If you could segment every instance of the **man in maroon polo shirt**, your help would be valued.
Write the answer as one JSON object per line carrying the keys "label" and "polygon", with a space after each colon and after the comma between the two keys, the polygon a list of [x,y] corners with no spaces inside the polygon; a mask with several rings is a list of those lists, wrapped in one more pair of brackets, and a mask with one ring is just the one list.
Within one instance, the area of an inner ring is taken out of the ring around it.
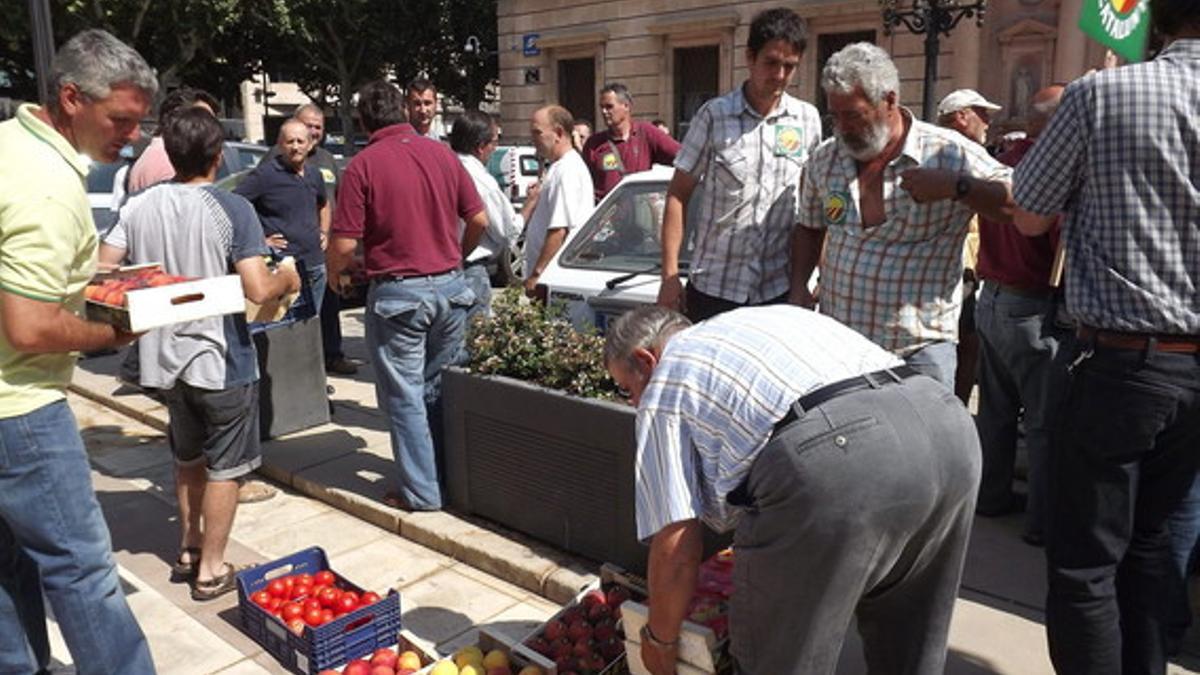
{"label": "man in maroon polo shirt", "polygon": [[633,99],[625,85],[618,83],[606,84],[600,93],[601,113],[607,128],[590,136],[584,146],[581,154],[590,171],[595,189],[595,201],[599,201],[618,184],[625,175],[648,170],[655,164],[671,166],[680,147],[678,142],[649,123],[633,120],[631,116]]}
{"label": "man in maroon polo shirt", "polygon": [[[1040,545],[1044,535],[1043,523],[1047,485],[1045,475],[1049,450],[1049,433],[1053,418],[1053,402],[1061,393],[1066,369],[1057,361],[1060,339],[1067,335],[1067,329],[1056,326],[1052,309],[1054,291],[1050,282],[1058,238],[1058,226],[1038,237],[1025,237],[1015,227],[980,218],[980,250],[976,273],[984,281],[976,309],[976,324],[980,340],[979,407],[976,419],[983,455],[983,471],[976,511],[985,516],[1003,515],[1021,509],[1020,500],[1012,491],[1018,421],[1024,409],[1025,441],[1029,459],[1028,505],[1022,538],[1029,544]],[[1001,162],[1015,167],[1026,154],[1057,108],[1064,87],[1052,86],[1040,91],[1033,97],[1027,135],[998,157]]]}
{"label": "man in maroon polo shirt", "polygon": [[[449,147],[420,135],[405,121],[404,98],[398,87],[380,79],[359,90],[358,112],[370,139],[366,148],[353,158],[343,174],[327,257],[330,280],[335,289],[360,239],[364,248],[366,272],[371,281],[365,310],[366,336],[375,371],[378,406],[389,414],[397,486],[383,498],[391,506],[408,510],[439,510],[443,502],[438,478],[435,434],[440,435],[440,371],[443,366],[461,362],[466,313],[475,301],[461,270],[462,259],[475,247],[487,226],[484,206],[469,175]],[[460,239],[459,218],[467,224]]]}

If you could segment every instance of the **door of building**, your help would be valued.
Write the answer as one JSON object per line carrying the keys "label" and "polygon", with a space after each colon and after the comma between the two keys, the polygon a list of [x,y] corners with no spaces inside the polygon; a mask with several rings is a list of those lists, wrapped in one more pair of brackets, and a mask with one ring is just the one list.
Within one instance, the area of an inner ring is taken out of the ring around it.
{"label": "door of building", "polygon": [[832,132],[832,126],[826,118],[828,110],[828,105],[824,91],[820,84],[821,75],[828,60],[834,54],[850,44],[858,42],[864,42],[875,43],[875,32],[871,30],[839,33],[828,33],[819,35],[817,54],[818,59],[817,68],[816,105],[822,118],[823,137],[828,137]]}
{"label": "door of building", "polygon": [[673,55],[674,61],[674,106],[675,118],[672,125],[672,132],[676,139],[684,138],[693,116],[705,102],[719,94],[719,46],[714,45],[696,47],[676,48]]}
{"label": "door of building", "polygon": [[585,119],[595,128],[596,93],[595,70],[595,59],[591,57],[584,58],[564,59],[558,61],[557,83],[559,104],[566,108],[577,119]]}

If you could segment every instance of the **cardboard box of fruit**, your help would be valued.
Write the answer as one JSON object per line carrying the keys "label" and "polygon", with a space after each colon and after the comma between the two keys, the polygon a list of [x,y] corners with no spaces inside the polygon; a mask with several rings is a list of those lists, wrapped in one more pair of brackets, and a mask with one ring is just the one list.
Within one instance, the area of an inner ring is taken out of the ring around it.
{"label": "cardboard box of fruit", "polygon": [[481,627],[475,644],[459,648],[450,657],[439,659],[416,675],[554,675],[554,663],[538,654],[532,652],[516,641],[511,640],[505,636],[490,631],[485,627]]}
{"label": "cardboard box of fruit", "polygon": [[204,279],[187,279],[166,274],[159,263],[124,267],[98,274],[85,290],[86,301],[86,315],[89,320],[112,324],[128,332],[141,332],[166,325],[245,311],[245,299],[239,275],[228,275]]}
{"label": "cardboard box of fruit", "polygon": [[244,570],[238,574],[239,617],[242,629],[291,671],[307,675],[313,675],[375,653],[396,644],[400,629],[400,599],[397,591],[391,590],[383,596],[364,590],[332,570],[322,548],[312,547],[275,561]]}
{"label": "cardboard box of fruit", "polygon": [[398,638],[398,643],[395,649],[385,647],[377,649],[370,656],[351,660],[341,669],[328,669],[320,671],[319,675],[411,675],[428,670],[428,667],[438,660],[438,656],[419,646],[418,642],[408,631],[400,630]]}
{"label": "cardboard box of fruit", "polygon": [[543,624],[541,628],[523,641],[523,646],[554,664],[553,675],[611,675],[624,672],[625,650],[622,605],[631,598],[646,599],[645,582],[613,565],[604,565],[601,569],[600,580],[586,588],[569,604]]}
{"label": "cardboard box of fruit", "polygon": [[[682,675],[716,674],[730,672],[732,664],[728,651],[728,604],[733,588],[733,549],[726,549],[715,554],[701,564],[696,588],[680,633],[678,672]],[[625,601],[621,607],[622,624],[629,672],[635,675],[649,675],[641,659],[640,629],[648,621],[648,610],[644,596]]]}

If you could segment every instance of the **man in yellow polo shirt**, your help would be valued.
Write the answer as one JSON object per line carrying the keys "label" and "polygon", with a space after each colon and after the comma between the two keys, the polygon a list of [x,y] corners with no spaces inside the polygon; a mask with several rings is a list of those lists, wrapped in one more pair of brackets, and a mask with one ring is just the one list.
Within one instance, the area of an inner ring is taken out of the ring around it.
{"label": "man in yellow polo shirt", "polygon": [[15,119],[0,124],[0,340],[0,673],[46,672],[50,658],[42,593],[48,598],[79,673],[136,674],[155,672],[146,641],[126,602],[111,553],[110,536],[92,487],[86,453],[63,392],[72,375],[76,353],[126,344],[138,337],[82,318],[83,290],[95,270],[97,238],[84,187],[87,169],[80,152],[105,163],[115,161],[121,148],[138,137],[138,122],[145,115],[158,88],[154,73],[138,53],[102,30],[88,30],[73,37],[57,53],[51,72],[50,97],[45,106],[21,105]]}

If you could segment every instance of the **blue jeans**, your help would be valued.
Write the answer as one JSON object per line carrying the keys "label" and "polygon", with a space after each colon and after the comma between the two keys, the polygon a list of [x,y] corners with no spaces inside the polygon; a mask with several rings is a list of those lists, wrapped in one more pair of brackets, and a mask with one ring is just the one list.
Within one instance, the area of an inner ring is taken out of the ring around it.
{"label": "blue jeans", "polygon": [[0,673],[33,673],[49,664],[43,595],[48,598],[79,673],[143,674],[155,672],[147,643],[126,602],[111,553],[109,533],[92,486],[87,456],[72,413],[65,401],[58,401],[21,416],[0,419]]}
{"label": "blue jeans", "polygon": [[1187,496],[1181,505],[1167,518],[1171,541],[1171,553],[1175,571],[1174,585],[1171,593],[1172,603],[1170,618],[1168,624],[1168,654],[1178,653],[1183,639],[1193,620],[1188,591],[1188,580],[1197,550],[1197,544],[1200,537],[1200,473],[1198,473]]}
{"label": "blue jeans", "polygon": [[311,288],[311,293],[313,304],[314,316],[320,316],[322,304],[325,296],[325,291],[327,284],[327,276],[326,267],[324,264],[313,266],[307,268],[307,275]]}
{"label": "blue jeans", "polygon": [[1043,538],[1047,486],[1045,473],[1050,451],[1050,428],[1057,414],[1067,375],[1064,354],[1059,343],[1069,336],[1069,332],[1055,326],[1052,318],[1047,318],[1051,298],[1028,297],[1001,290],[997,283],[985,282],[977,303],[976,324],[980,339],[979,406],[976,420],[983,456],[983,471],[977,507],[981,512],[1002,511],[1013,502],[1012,487],[1018,436],[1018,421],[1023,411],[1029,467],[1028,481],[1029,489],[1025,533]]}
{"label": "blue jeans", "polygon": [[377,403],[390,416],[391,442],[397,470],[397,480],[400,496],[413,510],[437,510],[444,504],[438,478],[441,428],[440,384],[442,367],[461,363],[465,354],[463,341],[466,315],[475,298],[458,269],[440,275],[373,282],[368,293],[366,317],[366,338],[375,371]]}
{"label": "blue jeans", "polygon": [[472,320],[479,315],[486,317],[490,315],[491,287],[491,281],[485,264],[469,264],[464,267],[464,280],[475,296],[475,300],[467,315],[467,326],[469,327]]}
{"label": "blue jeans", "polygon": [[[1176,570],[1171,554],[1168,517],[1179,510],[1194,485],[1200,452],[1200,357],[1196,354],[1097,347],[1091,356],[1080,360],[1069,377],[1068,389],[1052,439],[1047,547],[1049,583],[1046,618],[1051,659],[1060,673],[1163,673],[1166,666],[1166,633]],[[1071,354],[1088,355],[1079,339],[1071,339],[1066,347]]]}
{"label": "blue jeans", "polygon": [[955,343],[949,342],[934,342],[904,357],[905,362],[920,373],[929,376],[942,384],[953,392],[955,388],[955,375],[957,367],[957,349]]}

